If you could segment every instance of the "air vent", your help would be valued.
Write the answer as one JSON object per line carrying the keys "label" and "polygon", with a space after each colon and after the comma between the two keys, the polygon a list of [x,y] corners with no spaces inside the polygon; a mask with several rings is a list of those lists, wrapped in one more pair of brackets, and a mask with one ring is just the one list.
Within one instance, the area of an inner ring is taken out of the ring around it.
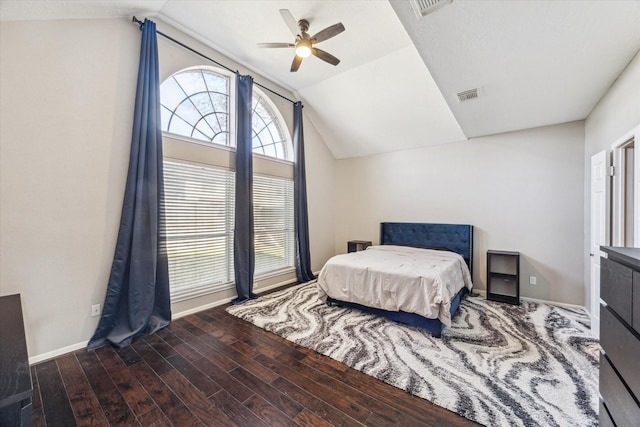
{"label": "air vent", "polygon": [[463,102],[478,98],[478,88],[468,90],[457,93],[457,95],[459,102]]}
{"label": "air vent", "polygon": [[423,17],[434,12],[444,6],[451,3],[453,0],[411,0],[410,2],[418,19]]}

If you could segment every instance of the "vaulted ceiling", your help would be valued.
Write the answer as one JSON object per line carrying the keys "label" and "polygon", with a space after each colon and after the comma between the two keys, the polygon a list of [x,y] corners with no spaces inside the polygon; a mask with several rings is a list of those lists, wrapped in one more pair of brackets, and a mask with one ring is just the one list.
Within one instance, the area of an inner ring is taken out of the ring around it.
{"label": "vaulted ceiling", "polygon": [[[454,0],[434,13],[418,19],[409,1],[340,0],[193,1],[188,0],[56,1],[1,0],[0,20],[79,19],[106,17],[154,17],[183,31],[242,64],[289,89],[304,102],[306,112],[323,137],[336,158],[355,157],[463,140],[468,138],[584,119],[640,48],[640,2],[622,0],[596,1],[470,1]],[[337,22],[345,24],[345,32],[317,46],[342,59],[336,68],[313,57],[305,59],[297,74],[288,71],[294,54],[291,49],[259,49],[256,44],[262,42],[293,42],[293,36],[279,14],[279,9],[288,9],[297,18],[309,20],[311,34]],[[459,103],[456,93],[478,88],[479,98]]]}

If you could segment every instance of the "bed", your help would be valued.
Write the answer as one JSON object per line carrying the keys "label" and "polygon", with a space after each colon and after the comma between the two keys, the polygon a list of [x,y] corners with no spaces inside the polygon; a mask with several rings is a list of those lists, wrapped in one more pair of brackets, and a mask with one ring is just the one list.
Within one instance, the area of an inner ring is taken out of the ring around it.
{"label": "bed", "polygon": [[408,223],[386,222],[380,226],[380,245],[370,247],[363,251],[335,256],[324,266],[318,277],[318,296],[327,303],[354,308],[386,317],[392,320],[426,329],[435,337],[440,337],[443,327],[448,326],[463,297],[472,287],[470,272],[473,266],[473,225],[459,224]]}

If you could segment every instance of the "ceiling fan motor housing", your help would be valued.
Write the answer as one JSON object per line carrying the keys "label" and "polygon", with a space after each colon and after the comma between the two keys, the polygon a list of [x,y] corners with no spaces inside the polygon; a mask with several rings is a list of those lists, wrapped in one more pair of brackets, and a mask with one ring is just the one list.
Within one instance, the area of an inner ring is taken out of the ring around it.
{"label": "ceiling fan motor housing", "polygon": [[301,19],[298,21],[298,25],[300,29],[303,34],[307,32],[309,28],[309,21],[305,19]]}

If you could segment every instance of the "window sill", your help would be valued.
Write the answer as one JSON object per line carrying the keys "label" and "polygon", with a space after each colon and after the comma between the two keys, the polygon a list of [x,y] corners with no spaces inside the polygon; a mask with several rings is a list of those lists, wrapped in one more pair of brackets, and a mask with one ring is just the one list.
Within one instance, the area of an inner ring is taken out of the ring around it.
{"label": "window sill", "polygon": [[[176,294],[171,294],[171,303],[176,303],[187,300],[200,297],[219,292],[232,289],[235,289],[235,282],[228,282],[226,283],[219,283],[209,286],[191,290],[184,291]],[[295,267],[288,267],[283,269],[268,272],[254,277],[254,285],[267,280],[293,273],[295,273]]]}

